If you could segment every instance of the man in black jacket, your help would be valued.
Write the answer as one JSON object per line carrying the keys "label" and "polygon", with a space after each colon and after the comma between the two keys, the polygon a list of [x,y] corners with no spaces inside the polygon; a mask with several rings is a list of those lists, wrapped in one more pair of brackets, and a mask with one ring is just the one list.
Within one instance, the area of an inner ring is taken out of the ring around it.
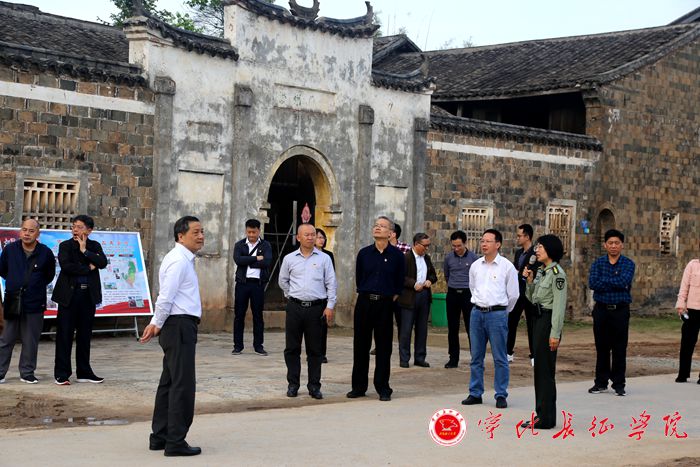
{"label": "man in black jacket", "polygon": [[71,365],[71,354],[74,331],[76,335],[76,374],[78,382],[102,383],[104,379],[95,375],[90,364],[90,345],[96,305],[102,302],[101,285],[99,270],[107,267],[108,261],[99,242],[88,239],[94,227],[94,220],[86,215],[78,215],[71,220],[73,238],[62,242],[59,246],[58,260],[61,269],[53,293],[52,298],[58,305],[55,365],[54,371],[55,383],[59,385],[69,385],[72,372]]}
{"label": "man in black jacket", "polygon": [[244,347],[243,337],[245,324],[245,318],[249,303],[252,311],[253,323],[253,345],[255,353],[264,356],[268,355],[263,346],[264,336],[264,325],[263,316],[265,284],[269,281],[269,270],[272,260],[272,249],[270,243],[260,237],[260,222],[255,219],[248,219],[245,224],[247,237],[234,244],[234,261],[238,267],[235,276],[235,284],[233,337],[234,345],[232,355],[240,355]]}
{"label": "man in black jacket", "polygon": [[[22,223],[19,241],[15,241],[5,246],[0,257],[0,274],[6,281],[6,294],[23,289],[21,296],[21,312],[19,318],[7,320],[7,326],[0,336],[0,383],[4,382],[16,341],[19,336],[22,346],[19,363],[20,381],[35,385],[38,381],[34,374],[37,363],[38,344],[43,326],[44,312],[46,308],[46,286],[52,282],[55,275],[55,257],[50,248],[38,242],[40,231],[38,222],[33,219],[27,219]],[[27,274],[30,267],[32,272]]]}
{"label": "man in black jacket", "polygon": [[534,233],[533,227],[529,224],[522,224],[517,229],[516,243],[520,248],[515,252],[514,265],[518,271],[518,276],[520,291],[519,297],[514,308],[509,314],[508,325],[509,328],[507,346],[507,358],[509,362],[513,361],[514,355],[514,349],[519,321],[524,310],[526,320],[529,352],[529,356],[532,365],[533,351],[533,346],[532,342],[533,332],[534,312],[532,303],[527,299],[525,291],[526,284],[526,280],[522,274],[526,267],[530,268],[533,272],[542,264],[533,259],[534,263],[530,264],[531,258],[535,257],[534,246],[532,240]]}

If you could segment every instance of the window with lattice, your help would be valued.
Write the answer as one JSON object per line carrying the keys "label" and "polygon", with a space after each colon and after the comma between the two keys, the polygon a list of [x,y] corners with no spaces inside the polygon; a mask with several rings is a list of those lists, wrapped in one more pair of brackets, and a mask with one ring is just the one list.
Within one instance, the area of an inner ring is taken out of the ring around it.
{"label": "window with lattice", "polygon": [[71,225],[70,219],[77,214],[79,187],[79,181],[58,181],[25,179],[23,191],[24,197],[22,219],[32,218],[37,220],[42,228],[49,229],[69,229]]}
{"label": "window with lattice", "polygon": [[680,214],[668,211],[662,211],[660,219],[659,248],[662,255],[676,255],[678,252],[678,237],[679,215]]}
{"label": "window with lattice", "polygon": [[562,242],[565,256],[569,254],[571,250],[573,219],[574,206],[560,205],[549,205],[547,209],[547,233],[558,236]]}
{"label": "window with lattice", "polygon": [[466,233],[467,239],[467,248],[473,251],[478,251],[479,242],[484,231],[492,225],[493,213],[493,208],[489,206],[468,206],[462,208],[461,223],[461,229]]}

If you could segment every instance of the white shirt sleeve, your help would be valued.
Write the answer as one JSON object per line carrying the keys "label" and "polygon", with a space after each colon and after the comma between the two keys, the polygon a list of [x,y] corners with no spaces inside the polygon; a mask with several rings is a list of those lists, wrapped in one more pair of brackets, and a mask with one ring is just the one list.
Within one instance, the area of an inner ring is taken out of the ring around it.
{"label": "white shirt sleeve", "polygon": [[506,276],[506,292],[508,299],[507,311],[509,312],[512,311],[519,297],[520,289],[519,291],[518,275],[517,271],[512,263],[508,262],[509,267]]}
{"label": "white shirt sleeve", "polygon": [[158,328],[162,328],[165,322],[171,313],[175,297],[179,291],[179,287],[186,272],[186,268],[187,264],[183,261],[174,261],[162,270],[160,276],[160,287],[159,294],[156,301],[154,315],[150,324],[155,324]]}

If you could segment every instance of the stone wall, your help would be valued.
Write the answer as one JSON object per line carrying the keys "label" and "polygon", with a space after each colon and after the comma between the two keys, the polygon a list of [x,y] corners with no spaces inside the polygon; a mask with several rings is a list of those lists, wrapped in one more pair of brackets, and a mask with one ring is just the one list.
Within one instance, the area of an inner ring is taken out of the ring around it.
{"label": "stone wall", "polygon": [[154,94],[149,88],[104,82],[83,81],[70,76],[21,67],[0,65],[0,207],[2,225],[19,226],[23,205],[23,183],[26,178],[52,180],[75,180],[80,182],[79,213],[86,213],[95,219],[97,230],[111,230],[140,231],[147,259],[151,245],[153,193],[153,156]]}

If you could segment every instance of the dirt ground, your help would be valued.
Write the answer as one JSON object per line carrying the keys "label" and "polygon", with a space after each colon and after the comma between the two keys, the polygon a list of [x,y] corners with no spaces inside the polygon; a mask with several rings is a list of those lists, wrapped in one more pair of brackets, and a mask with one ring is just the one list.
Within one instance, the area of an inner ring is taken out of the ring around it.
{"label": "dirt ground", "polygon": [[[46,428],[86,425],[120,424],[151,419],[154,394],[160,372],[161,351],[157,345],[140,345],[131,337],[96,337],[93,341],[93,368],[107,380],[103,385],[79,384],[63,387],[52,384],[53,341],[41,341],[38,374],[41,384],[28,385],[18,381],[16,372],[19,345],[16,346],[6,383],[0,386],[0,428]],[[237,412],[325,403],[342,403],[347,401],[344,395],[349,388],[352,363],[352,330],[333,328],[329,334],[329,363],[323,367],[324,401],[315,401],[307,397],[287,398],[283,355],[284,335],[281,331],[266,331],[266,343],[270,357],[255,356],[248,348],[243,356],[230,356],[230,333],[200,334],[197,359],[198,387],[196,412],[200,414]],[[447,359],[447,333],[445,328],[432,328],[429,334],[428,360],[432,366],[428,369],[413,367],[405,369],[398,368],[398,351],[394,349],[391,383],[395,391],[394,397],[409,397],[418,395],[466,393],[469,374],[466,333],[461,335],[462,355],[459,368],[449,370],[442,368]],[[680,321],[667,319],[633,319],[629,336],[627,377],[661,374],[674,374],[677,370],[680,333]],[[581,322],[566,325],[557,363],[557,381],[592,381],[595,358],[591,323]],[[517,337],[515,360],[511,365],[510,387],[532,386],[532,369],[527,355],[526,332],[523,320]],[[487,354],[485,380],[488,398],[493,378],[492,358]]]}

